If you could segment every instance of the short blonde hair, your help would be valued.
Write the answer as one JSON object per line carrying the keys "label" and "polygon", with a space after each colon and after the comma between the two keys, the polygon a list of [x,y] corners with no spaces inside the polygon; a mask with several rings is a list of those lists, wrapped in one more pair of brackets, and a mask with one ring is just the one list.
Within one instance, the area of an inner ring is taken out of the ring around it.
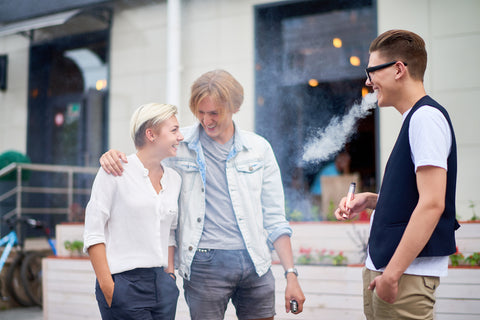
{"label": "short blonde hair", "polygon": [[217,69],[203,74],[194,82],[191,88],[191,96],[189,105],[192,112],[196,117],[199,103],[206,97],[210,97],[216,104],[225,107],[219,110],[222,116],[226,110],[232,113],[236,113],[243,102],[244,96],[243,87],[231,74],[226,71],[221,69]]}
{"label": "short blonde hair", "polygon": [[131,136],[136,147],[142,147],[145,143],[145,129],[152,128],[160,124],[174,115],[177,114],[177,107],[169,104],[149,103],[140,106],[136,109],[131,118],[130,123],[130,130]]}

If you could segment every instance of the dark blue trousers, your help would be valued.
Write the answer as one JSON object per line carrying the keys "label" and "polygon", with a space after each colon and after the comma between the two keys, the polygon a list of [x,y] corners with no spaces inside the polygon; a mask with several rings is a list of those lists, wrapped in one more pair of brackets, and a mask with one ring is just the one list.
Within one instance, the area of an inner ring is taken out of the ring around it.
{"label": "dark blue trousers", "polygon": [[150,319],[167,320],[175,318],[176,309],[179,291],[176,285],[176,281],[161,268],[139,268],[128,271],[112,275],[115,285],[111,307],[109,307],[101,290],[97,280],[95,292],[101,315],[103,320],[127,320]]}

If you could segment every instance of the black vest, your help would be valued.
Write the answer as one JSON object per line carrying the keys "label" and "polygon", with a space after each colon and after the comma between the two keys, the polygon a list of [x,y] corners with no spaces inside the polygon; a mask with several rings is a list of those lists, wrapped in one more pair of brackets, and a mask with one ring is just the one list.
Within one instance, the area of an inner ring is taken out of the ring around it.
{"label": "black vest", "polygon": [[413,107],[405,119],[394,147],[387,163],[377,203],[369,240],[369,253],[374,265],[378,269],[386,266],[395,252],[411,216],[418,202],[419,197],[409,141],[409,126],[411,117],[421,106],[428,105],[440,110],[447,120],[451,130],[452,138],[451,150],[447,160],[448,169],[446,190],[445,209],[430,239],[419,255],[421,257],[450,255],[456,251],[454,232],[459,226],[456,219],[455,200],[457,165],[456,142],[452,124],[447,111],[439,104],[428,96],[423,96]]}

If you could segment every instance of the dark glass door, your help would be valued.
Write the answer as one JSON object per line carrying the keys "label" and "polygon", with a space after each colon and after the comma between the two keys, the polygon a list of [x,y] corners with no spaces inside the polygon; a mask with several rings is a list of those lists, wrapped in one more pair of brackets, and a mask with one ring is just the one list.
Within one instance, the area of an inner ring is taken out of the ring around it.
{"label": "dark glass door", "polygon": [[[108,79],[109,69],[108,54],[109,31],[98,31],[57,38],[33,44],[30,51],[28,117],[27,152],[33,164],[44,164],[99,167],[98,159],[107,146],[108,136],[107,127]],[[73,193],[73,203],[68,200],[66,193],[53,193],[26,193],[22,199],[24,208],[42,208],[46,211],[53,209],[66,209],[67,213],[46,214],[41,219],[50,223],[51,227],[62,221],[82,221],[82,214],[89,198],[89,194]],[[27,184],[36,187],[65,188],[69,187],[67,173],[33,172]],[[94,176],[90,174],[76,174],[73,180],[73,189],[87,189],[91,187]]]}
{"label": "dark glass door", "polygon": [[327,202],[319,198],[314,182],[319,179],[323,170],[331,166],[339,152],[349,156],[349,172],[358,174],[362,191],[376,191],[376,121],[374,112],[357,122],[354,134],[339,145],[338,153],[329,155],[327,159],[315,162],[302,162],[305,146],[312,137],[317,137],[331,122],[344,116],[369,90],[365,85],[364,69],[368,62],[368,46],[376,35],[376,17],[375,0],[329,0],[307,1],[299,0],[255,5],[255,131],[266,138],[271,144],[281,169],[285,192],[288,217],[297,220],[324,220],[328,214],[326,208],[319,212],[319,207]]}
{"label": "dark glass door", "polygon": [[105,148],[107,140],[107,120],[106,116],[108,64],[107,55],[108,32],[97,32],[93,34],[87,34],[53,40],[48,42],[32,46],[30,52],[30,74],[27,152],[33,163],[40,163],[85,166],[97,166],[99,157]]}

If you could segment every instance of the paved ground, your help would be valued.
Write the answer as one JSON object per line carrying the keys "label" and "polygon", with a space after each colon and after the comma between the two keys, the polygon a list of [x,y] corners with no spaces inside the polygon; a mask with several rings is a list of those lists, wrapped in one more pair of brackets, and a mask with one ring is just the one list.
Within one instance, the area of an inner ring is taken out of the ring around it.
{"label": "paved ground", "polygon": [[28,308],[17,308],[6,310],[1,310],[0,313],[0,320],[42,320],[43,318],[43,312],[41,308],[39,307],[30,307]]}

